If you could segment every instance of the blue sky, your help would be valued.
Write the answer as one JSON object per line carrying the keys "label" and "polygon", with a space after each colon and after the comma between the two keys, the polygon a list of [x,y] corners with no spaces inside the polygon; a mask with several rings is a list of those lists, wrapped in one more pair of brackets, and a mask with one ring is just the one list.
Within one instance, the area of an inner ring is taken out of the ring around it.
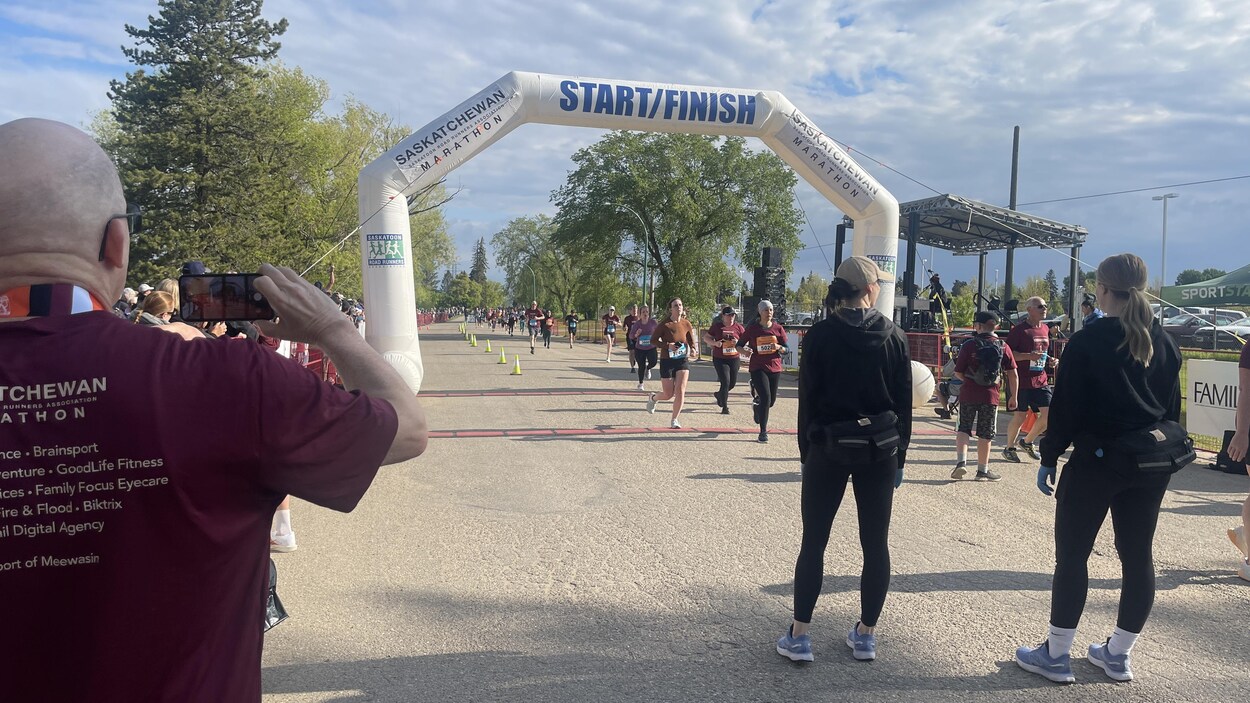
{"label": "blue sky", "polygon": [[[1241,211],[1250,200],[1250,178],[1195,185],[1171,185],[1250,175],[1250,5],[1242,0],[1050,0],[966,0],[958,3],[923,0],[619,1],[485,0],[467,5],[384,0],[363,4],[316,0],[268,0],[264,15],[290,21],[280,57],[327,81],[337,101],[350,94],[415,130],[510,70],[781,91],[830,135],[930,187],[926,188],[861,156],[859,162],[903,202],[948,192],[999,205],[1007,203],[1013,125],[1022,129],[1019,202],[1029,203],[1135,189],[1142,192],[1022,206],[1028,212],[1090,229],[1083,257],[1091,266],[1108,254],[1133,250],[1158,273],[1163,208],[1151,196],[1176,191],[1168,210],[1168,278],[1185,268],[1236,268],[1250,262],[1250,237]],[[5,0],[0,12],[0,120],[36,115],[82,125],[107,104],[108,80],[125,75],[124,23],[141,25],[158,10],[155,0],[65,1]],[[445,212],[463,259],[477,237],[489,237],[513,217],[553,211],[548,197],[571,169],[570,154],[600,137],[596,130],[526,125],[450,175],[449,185],[463,190]],[[832,244],[841,213],[804,184],[797,193],[811,220],[793,273],[831,275],[817,243]],[[1068,269],[1061,254],[1031,250],[1017,255],[1017,278]],[[974,276],[976,261],[938,252],[930,264],[946,281]],[[1002,253],[990,256],[988,279],[1004,265]]]}

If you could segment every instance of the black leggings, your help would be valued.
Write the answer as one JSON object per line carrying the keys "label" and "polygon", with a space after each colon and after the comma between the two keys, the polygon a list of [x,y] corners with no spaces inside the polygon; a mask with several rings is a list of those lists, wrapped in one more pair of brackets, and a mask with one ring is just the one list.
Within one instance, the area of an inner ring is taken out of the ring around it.
{"label": "black leggings", "polygon": [[1056,566],[1052,587],[1050,623],[1056,627],[1076,628],[1084,608],[1088,589],[1088,561],[1098,533],[1109,510],[1112,516],[1115,544],[1122,566],[1122,580],[1117,626],[1128,632],[1141,633],[1149,616],[1155,598],[1155,577],[1152,547],[1160,506],[1170,480],[1170,474],[1121,476],[1099,464],[1100,460],[1085,452],[1077,451],[1064,469],[1056,493],[1057,504],[1055,522]]}
{"label": "black leggings", "polygon": [[736,387],[739,365],[739,360],[737,357],[727,358],[722,358],[714,357],[713,361],[716,374],[720,384],[719,393],[723,399],[727,400],[727,396],[729,391]]}
{"label": "black leggings", "polygon": [[794,620],[810,624],[815,605],[820,594],[824,573],[824,555],[833,521],[844,495],[849,476],[853,485],[863,559],[860,586],[861,612],[860,621],[867,627],[875,627],[883,607],[890,582],[890,561],[888,541],[897,459],[891,457],[879,463],[847,467],[832,465],[825,450],[813,447],[808,461],[802,467],[801,511],[803,527],[802,541],[794,576]]}
{"label": "black leggings", "polygon": [[773,372],[762,369],[750,370],[751,385],[755,394],[755,419],[763,431],[767,428],[769,416],[769,410],[775,403],[780,372]]}
{"label": "black leggings", "polygon": [[646,349],[639,349],[635,348],[633,353],[637,366],[636,370],[638,375],[639,383],[643,382],[647,370],[656,367],[658,356],[658,348]]}

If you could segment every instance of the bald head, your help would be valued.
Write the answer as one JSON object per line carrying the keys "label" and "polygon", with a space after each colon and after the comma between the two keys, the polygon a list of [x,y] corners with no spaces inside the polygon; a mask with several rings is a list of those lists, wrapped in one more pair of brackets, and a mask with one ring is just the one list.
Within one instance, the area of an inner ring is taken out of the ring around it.
{"label": "bald head", "polygon": [[[40,119],[27,118],[0,124],[0,282],[12,284],[43,282],[59,275],[76,275],[70,282],[93,285],[92,290],[114,297],[120,289],[120,278],[114,288],[112,279],[96,269],[110,268],[98,262],[101,240],[110,217],[126,212],[118,172],[107,155],[86,133],[62,123]],[[114,251],[111,269],[121,268],[122,278],[125,272],[125,247],[119,262]],[[113,223],[114,229],[119,226],[125,244],[125,220]]]}

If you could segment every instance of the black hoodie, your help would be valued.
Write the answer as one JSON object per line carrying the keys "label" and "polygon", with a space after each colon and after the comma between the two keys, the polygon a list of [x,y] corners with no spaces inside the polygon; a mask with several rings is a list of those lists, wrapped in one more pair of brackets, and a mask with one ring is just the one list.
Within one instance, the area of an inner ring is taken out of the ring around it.
{"label": "black hoodie", "polygon": [[1088,434],[1097,437],[1109,437],[1150,426],[1162,419],[1179,421],[1181,399],[1179,377],[1181,359],[1177,346],[1156,322],[1152,324],[1153,357],[1148,368],[1133,360],[1126,349],[1120,349],[1125,333],[1118,317],[1105,317],[1074,334],[1064,351],[1050,407],[1048,426],[1040,444],[1041,465],[1054,468],[1058,459],[1080,434]]}
{"label": "black hoodie", "polygon": [[798,389],[798,438],[801,460],[805,461],[809,445],[808,428],[833,422],[852,420],[893,410],[898,417],[900,440],[898,469],[904,467],[911,431],[912,378],[907,338],[897,327],[874,309],[844,309],[813,326],[803,338]]}

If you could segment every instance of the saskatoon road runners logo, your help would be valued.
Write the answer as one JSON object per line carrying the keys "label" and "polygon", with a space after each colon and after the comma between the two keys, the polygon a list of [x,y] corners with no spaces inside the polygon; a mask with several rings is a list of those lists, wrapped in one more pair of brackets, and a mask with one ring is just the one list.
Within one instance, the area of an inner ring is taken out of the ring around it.
{"label": "saskatoon road runners logo", "polygon": [[402,234],[367,234],[366,238],[367,244],[367,266],[403,266],[405,262]]}

